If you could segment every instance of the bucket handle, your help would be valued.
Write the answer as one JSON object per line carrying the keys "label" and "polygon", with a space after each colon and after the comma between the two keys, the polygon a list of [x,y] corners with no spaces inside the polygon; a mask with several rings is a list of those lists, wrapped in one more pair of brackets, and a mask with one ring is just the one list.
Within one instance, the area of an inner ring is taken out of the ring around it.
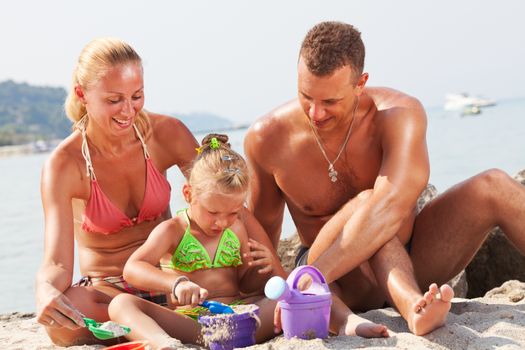
{"label": "bucket handle", "polygon": [[318,283],[322,285],[326,292],[331,292],[326,282],[326,280],[322,274],[318,269],[313,266],[309,265],[300,266],[291,273],[294,274],[293,279],[293,289],[297,289],[297,285],[299,280],[302,275],[307,274],[311,275]]}

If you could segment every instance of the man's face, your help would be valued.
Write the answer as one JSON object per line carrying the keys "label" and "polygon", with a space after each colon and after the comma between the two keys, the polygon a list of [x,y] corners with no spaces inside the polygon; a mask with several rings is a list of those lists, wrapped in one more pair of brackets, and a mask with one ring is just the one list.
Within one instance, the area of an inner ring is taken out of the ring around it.
{"label": "man's face", "polygon": [[298,92],[300,104],[314,127],[324,131],[332,130],[349,121],[358,95],[360,94],[366,80],[361,84],[361,79],[356,81],[350,66],[345,66],[326,76],[317,76],[310,72],[302,57],[301,56],[298,66]]}

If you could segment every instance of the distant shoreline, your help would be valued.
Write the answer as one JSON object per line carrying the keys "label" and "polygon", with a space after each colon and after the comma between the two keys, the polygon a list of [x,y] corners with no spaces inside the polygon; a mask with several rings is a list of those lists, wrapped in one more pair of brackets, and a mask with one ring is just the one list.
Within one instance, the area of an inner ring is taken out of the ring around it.
{"label": "distant shoreline", "polygon": [[15,156],[51,152],[62,140],[60,139],[55,139],[46,141],[42,140],[25,144],[19,145],[0,146],[0,159]]}
{"label": "distant shoreline", "polygon": [[[43,141],[43,140],[26,144],[4,146],[0,146],[0,158],[6,158],[14,156],[25,155],[49,152],[53,150],[62,140],[60,139],[56,139],[48,141]],[[219,133],[231,131],[242,130],[246,129],[251,125],[245,124],[241,124],[243,125],[230,126],[222,128],[211,129],[193,130],[189,130],[195,135],[203,135],[211,133]]]}

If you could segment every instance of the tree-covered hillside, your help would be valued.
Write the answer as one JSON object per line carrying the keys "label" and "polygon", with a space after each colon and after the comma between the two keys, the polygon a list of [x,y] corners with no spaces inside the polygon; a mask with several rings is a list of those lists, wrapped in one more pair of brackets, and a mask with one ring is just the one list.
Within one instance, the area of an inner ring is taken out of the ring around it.
{"label": "tree-covered hillside", "polygon": [[[67,136],[71,131],[71,123],[65,114],[63,106],[66,96],[66,90],[59,87],[43,87],[35,86],[25,83],[17,83],[10,80],[0,83],[0,146],[23,144],[43,140],[61,139]],[[192,132],[223,131],[233,127],[231,120],[204,112],[185,114],[173,114],[182,120]]]}
{"label": "tree-covered hillside", "polygon": [[65,89],[54,87],[45,87],[33,86],[26,83],[18,83],[11,81],[0,82],[0,146],[26,143],[39,140],[46,140],[64,137],[70,133],[71,123],[67,118],[63,109],[63,105],[66,95]]}

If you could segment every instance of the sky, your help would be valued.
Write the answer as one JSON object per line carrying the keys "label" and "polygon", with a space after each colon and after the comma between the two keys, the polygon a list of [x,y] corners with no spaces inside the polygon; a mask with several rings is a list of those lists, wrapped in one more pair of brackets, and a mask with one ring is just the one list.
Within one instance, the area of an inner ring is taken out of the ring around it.
{"label": "sky", "polygon": [[524,96],[525,28],[525,2],[520,0],[499,1],[445,0],[439,1],[405,0],[392,1],[270,0],[261,1],[235,0],[186,1],[166,0],[141,1],[133,0],[95,0],[85,1],[61,0],[18,0],[3,3],[0,13],[0,82],[9,79],[36,85],[69,87],[75,63],[84,45],[94,38],[108,36],[118,37],[130,43],[142,57],[145,71],[146,108],[151,111],[174,114],[178,113],[209,112],[232,120],[240,124],[248,123],[296,96],[298,50],[307,30],[320,21],[335,20],[354,24],[361,32],[366,48],[365,70],[370,74],[368,85],[392,87],[419,98],[425,106],[442,106],[447,93],[466,92],[498,100]]}

